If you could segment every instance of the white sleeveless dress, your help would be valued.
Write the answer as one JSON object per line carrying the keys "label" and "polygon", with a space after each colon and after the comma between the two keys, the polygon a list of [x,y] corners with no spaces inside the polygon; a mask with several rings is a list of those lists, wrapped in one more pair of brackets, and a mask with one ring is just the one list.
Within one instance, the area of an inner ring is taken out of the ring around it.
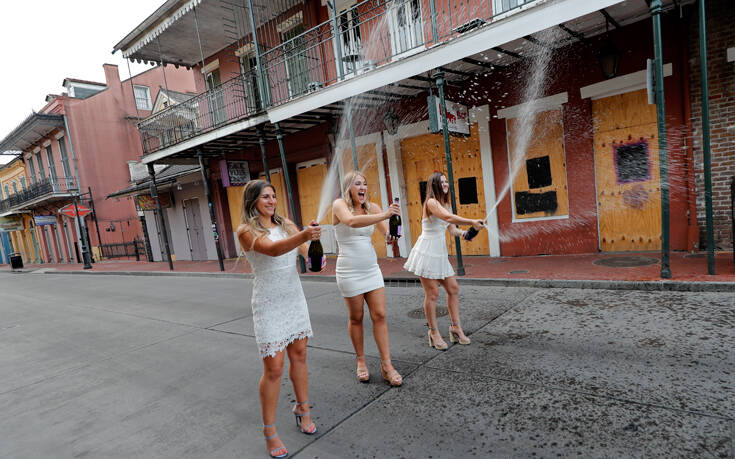
{"label": "white sleeveless dress", "polygon": [[[274,257],[259,253],[251,250],[244,253],[253,270],[254,278],[251,304],[252,308],[255,336],[261,358],[272,356],[283,350],[293,341],[313,336],[307,305],[295,263],[297,248],[283,255]],[[269,240],[276,241],[286,238],[287,234],[279,226],[269,230]]]}
{"label": "white sleeveless dress", "polygon": [[338,288],[344,297],[351,297],[384,287],[383,276],[377,262],[377,257],[371,241],[374,225],[358,228],[353,228],[341,222],[334,226],[339,250],[336,266],[336,279]]}
{"label": "white sleeveless dress", "polygon": [[430,217],[422,219],[422,232],[412,249],[403,268],[421,277],[432,279],[443,279],[454,276],[455,273],[448,259],[448,253],[446,244],[445,231],[450,224],[436,217]]}

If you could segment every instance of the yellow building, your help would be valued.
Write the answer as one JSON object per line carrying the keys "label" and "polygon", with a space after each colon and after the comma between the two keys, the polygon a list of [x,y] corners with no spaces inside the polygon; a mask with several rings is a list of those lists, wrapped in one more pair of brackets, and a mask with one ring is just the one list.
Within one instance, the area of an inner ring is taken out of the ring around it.
{"label": "yellow building", "polygon": [[25,190],[28,187],[24,163],[19,157],[0,167],[0,216],[8,221],[20,220],[23,230],[8,231],[9,241],[12,246],[11,251],[20,252],[25,263],[42,263],[42,253],[39,246],[39,241],[32,215],[8,211],[12,206],[13,196]]}

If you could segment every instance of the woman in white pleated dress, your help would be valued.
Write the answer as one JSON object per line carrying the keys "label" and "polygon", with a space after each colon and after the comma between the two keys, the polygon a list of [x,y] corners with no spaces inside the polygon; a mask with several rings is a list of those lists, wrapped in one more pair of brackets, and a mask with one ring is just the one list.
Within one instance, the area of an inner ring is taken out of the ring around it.
{"label": "woman in white pleated dress", "polygon": [[253,270],[254,275],[252,299],[252,306],[255,337],[264,369],[259,388],[264,433],[269,454],[277,458],[287,457],[288,453],[276,432],[275,417],[284,363],[284,353],[289,357],[289,376],[292,382],[297,403],[293,409],[297,425],[303,433],[311,435],[317,433],[317,426],[311,421],[308,397],[308,371],[306,363],[307,338],[313,336],[307,305],[295,264],[297,249],[306,257],[308,249],[307,241],[319,239],[321,235],[321,227],[314,222],[299,232],[294,223],[276,214],[276,196],[274,186],[263,180],[252,180],[244,187],[241,223],[237,230],[238,239]]}
{"label": "woman in white pleated dress", "polygon": [[470,344],[470,339],[464,334],[460,322],[458,288],[454,271],[449,262],[445,236],[447,229],[452,236],[464,237],[466,232],[459,229],[454,225],[470,225],[479,231],[483,226],[482,220],[474,220],[461,217],[450,212],[448,203],[449,199],[449,183],[444,173],[436,172],[429,177],[426,186],[426,194],[422,216],[422,232],[412,249],[403,268],[419,276],[425,292],[424,310],[427,321],[429,346],[439,350],[446,350],[448,346],[437,329],[436,308],[440,284],[447,292],[447,300],[450,319],[449,335],[451,343],[457,341],[461,344]]}
{"label": "woman in white pleated dress", "polygon": [[363,325],[364,303],[366,303],[373,323],[373,334],[381,357],[381,371],[383,378],[393,386],[401,386],[402,379],[391,363],[388,330],[386,319],[386,304],[383,277],[377,262],[377,257],[373,247],[371,238],[375,227],[386,236],[387,241],[391,242],[386,221],[392,215],[401,214],[398,204],[392,204],[385,212],[376,204],[368,201],[367,181],[362,173],[351,171],[345,174],[342,184],[342,197],[333,202],[333,220],[339,251],[336,266],[336,277],[338,288],[345,299],[349,317],[348,330],[356,355],[356,378],[361,382],[369,382],[369,373],[365,359],[363,337]]}

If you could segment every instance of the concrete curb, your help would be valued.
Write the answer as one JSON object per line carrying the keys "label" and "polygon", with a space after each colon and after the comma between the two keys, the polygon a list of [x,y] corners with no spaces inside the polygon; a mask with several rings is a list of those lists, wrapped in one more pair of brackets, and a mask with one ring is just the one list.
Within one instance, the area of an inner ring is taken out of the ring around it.
{"label": "concrete curb", "polygon": [[[458,283],[463,285],[513,287],[550,288],[602,289],[611,290],[671,291],[687,292],[735,292],[735,282],[654,281],[583,280],[541,279],[465,278],[457,277]],[[172,272],[150,271],[56,271],[46,270],[44,274],[114,275],[131,276],[202,277],[233,279],[252,279],[254,275],[247,273]],[[419,279],[414,277],[385,277],[386,286],[420,286]],[[302,281],[323,282],[334,282],[336,278],[332,275],[310,275],[301,277]]]}

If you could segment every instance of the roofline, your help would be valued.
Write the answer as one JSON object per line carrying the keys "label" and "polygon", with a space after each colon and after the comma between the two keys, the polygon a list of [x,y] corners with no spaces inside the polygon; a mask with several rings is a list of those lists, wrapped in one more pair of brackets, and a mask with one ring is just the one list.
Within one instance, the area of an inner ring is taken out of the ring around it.
{"label": "roofline", "polygon": [[[55,121],[60,123],[63,122],[64,115],[58,114],[49,114],[32,112],[32,114],[25,119],[14,129],[6,136],[0,140],[0,150],[4,150],[6,143],[14,142],[13,138],[22,135],[25,130],[29,129],[35,120],[46,121]],[[59,127],[64,126],[60,124]]]}
{"label": "roofline", "polygon": [[115,45],[112,51],[112,54],[128,46],[149,30],[154,25],[162,19],[167,16],[169,12],[187,1],[188,0],[168,0],[149,16],[122,39]]}

